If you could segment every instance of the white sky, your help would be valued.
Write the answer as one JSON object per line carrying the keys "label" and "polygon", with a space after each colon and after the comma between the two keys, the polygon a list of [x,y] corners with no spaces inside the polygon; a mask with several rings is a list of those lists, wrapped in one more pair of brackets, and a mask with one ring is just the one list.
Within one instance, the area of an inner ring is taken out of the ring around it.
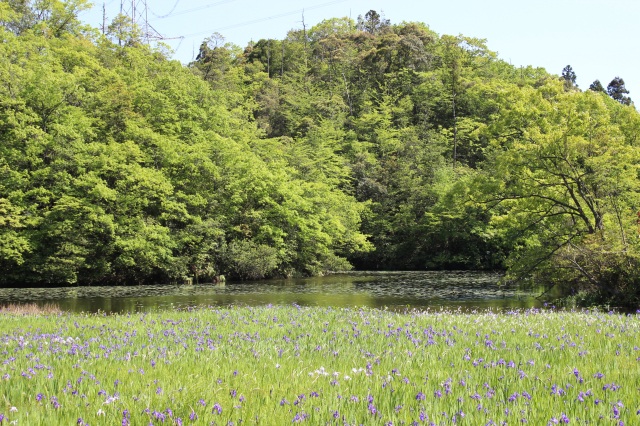
{"label": "white sky", "polygon": [[[243,47],[250,41],[265,38],[283,39],[290,29],[301,29],[303,13],[307,29],[325,19],[348,16],[354,19],[372,9],[382,13],[392,24],[407,21],[423,22],[439,34],[462,35],[486,39],[489,50],[498,52],[499,57],[516,65],[533,65],[559,75],[564,67],[569,64],[573,67],[580,88],[586,90],[595,79],[599,79],[605,88],[616,75],[623,78],[633,100],[640,105],[640,0],[460,0],[304,0],[296,1],[274,0],[147,0],[148,22],[165,38],[182,37],[165,41],[175,50],[174,58],[186,63],[192,60],[202,40],[215,32],[221,33],[227,41]],[[80,16],[84,21],[96,27],[101,26],[103,3],[95,0],[95,7]],[[122,1],[128,9],[133,0],[104,0],[108,22],[118,13]],[[145,0],[136,0],[140,8]]]}

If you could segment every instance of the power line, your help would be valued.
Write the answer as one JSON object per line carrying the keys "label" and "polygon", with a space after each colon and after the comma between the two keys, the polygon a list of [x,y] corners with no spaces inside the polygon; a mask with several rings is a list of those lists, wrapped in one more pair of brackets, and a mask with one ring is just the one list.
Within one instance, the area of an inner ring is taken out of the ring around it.
{"label": "power line", "polygon": [[[194,12],[199,11],[215,6],[228,3],[235,1],[236,0],[223,0],[217,2],[182,11],[176,13],[172,13],[175,9],[175,5],[170,13],[163,16],[157,16],[156,19],[163,19],[182,15]],[[176,2],[176,6],[179,1]]]}
{"label": "power line", "polygon": [[[186,35],[174,37],[164,37],[154,28],[150,25],[146,15],[146,11],[150,10],[147,4],[147,0],[120,0],[120,12],[131,17],[135,24],[137,24],[143,30],[143,39],[148,43],[152,40],[180,40],[178,46],[173,52],[177,52],[185,39],[213,33],[213,32],[231,29],[302,13],[305,11],[313,10],[348,1],[349,0],[336,0],[270,16],[234,24],[222,27],[212,30],[202,31]],[[233,2],[237,0],[221,0],[201,6],[177,12],[173,12],[181,0],[177,0],[169,13],[161,16],[154,14],[156,17],[154,21],[204,10],[219,5]],[[109,0],[106,4],[109,5],[116,0]]]}
{"label": "power line", "polygon": [[[239,27],[258,23],[270,20],[288,16],[295,15],[301,13],[305,11],[312,10],[344,2],[349,0],[335,0],[330,2],[312,6],[304,8],[267,17],[231,25],[224,27],[217,28],[213,30],[203,31],[182,36],[185,38],[189,38],[224,30],[231,29]],[[234,1],[232,0],[225,0],[228,1]]]}
{"label": "power line", "polygon": [[158,19],[162,19],[168,17],[174,12],[180,1],[181,0],[176,0],[175,4],[173,6],[168,13],[167,13],[163,15],[158,15],[151,10],[151,8],[149,8],[149,11]]}

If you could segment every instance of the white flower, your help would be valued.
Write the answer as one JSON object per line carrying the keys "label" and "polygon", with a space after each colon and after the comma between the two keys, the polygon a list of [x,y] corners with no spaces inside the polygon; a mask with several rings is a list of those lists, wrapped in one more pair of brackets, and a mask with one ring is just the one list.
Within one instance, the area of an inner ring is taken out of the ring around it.
{"label": "white flower", "polygon": [[105,404],[107,405],[119,399],[120,398],[113,396],[111,396],[107,398],[103,404]]}
{"label": "white flower", "polygon": [[105,414],[105,412],[101,409],[100,408],[97,412],[97,415],[100,416],[100,415],[104,416]]}
{"label": "white flower", "polygon": [[9,411],[12,412],[16,412],[18,411],[17,407],[13,406],[12,406]]}

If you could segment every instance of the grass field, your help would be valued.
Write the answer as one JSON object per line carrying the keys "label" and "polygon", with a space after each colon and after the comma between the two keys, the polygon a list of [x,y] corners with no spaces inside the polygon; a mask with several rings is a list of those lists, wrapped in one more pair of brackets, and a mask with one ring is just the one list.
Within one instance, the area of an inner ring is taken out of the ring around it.
{"label": "grass field", "polygon": [[534,310],[503,313],[409,312],[403,314],[374,310],[289,307],[202,309],[108,316],[5,311],[0,312],[0,424],[28,425],[145,425],[150,424],[281,425],[299,422],[316,425],[430,425],[573,424],[640,425],[640,315]]}

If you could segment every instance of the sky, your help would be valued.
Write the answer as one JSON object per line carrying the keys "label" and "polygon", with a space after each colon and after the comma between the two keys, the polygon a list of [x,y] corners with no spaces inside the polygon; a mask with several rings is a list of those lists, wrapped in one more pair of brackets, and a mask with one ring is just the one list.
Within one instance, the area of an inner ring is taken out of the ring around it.
{"label": "sky", "polygon": [[370,10],[376,10],[393,24],[404,22],[423,22],[438,34],[462,35],[486,39],[488,48],[513,65],[542,67],[551,73],[560,75],[565,65],[571,65],[577,76],[577,84],[585,91],[594,80],[599,79],[604,87],[616,76],[623,78],[633,100],[640,105],[640,0],[481,0],[302,0],[296,1],[274,0],[106,0],[102,3],[95,0],[94,8],[81,14],[81,19],[95,27],[100,27],[103,21],[103,4],[108,23],[119,11],[123,1],[125,10],[130,9],[132,1],[136,2],[140,12],[146,2],[148,22],[174,50],[174,58],[186,64],[193,60],[202,41],[216,32],[224,35],[225,41],[244,47],[250,42],[265,38],[283,39],[290,29],[309,28],[325,19],[347,17],[354,19]]}

